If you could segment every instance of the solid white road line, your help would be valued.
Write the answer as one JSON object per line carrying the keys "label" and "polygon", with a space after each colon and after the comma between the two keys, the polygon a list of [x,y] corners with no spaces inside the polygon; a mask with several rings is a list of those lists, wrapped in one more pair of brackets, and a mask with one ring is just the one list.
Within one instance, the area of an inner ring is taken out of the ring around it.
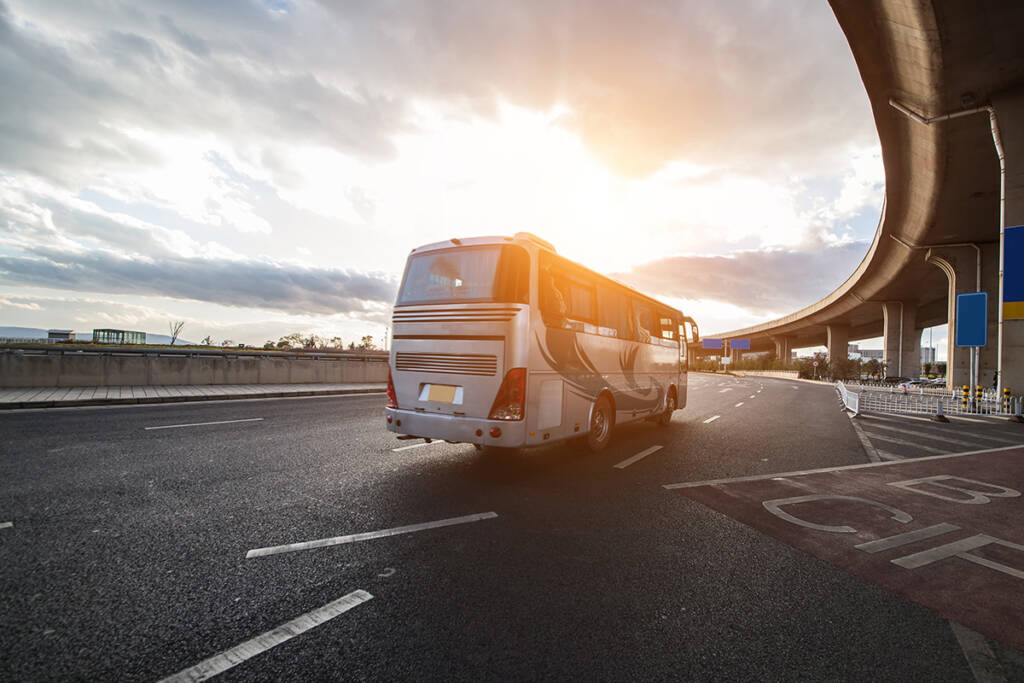
{"label": "solid white road line", "polygon": [[246,559],[277,554],[311,549],[399,535],[425,530],[479,521],[498,517],[494,511],[463,516],[370,532],[366,532],[311,541],[254,549],[247,552]]}
{"label": "solid white road line", "polygon": [[[985,444],[974,441],[968,441],[951,438],[947,434],[934,432],[930,433],[925,431],[906,429],[888,424],[869,424],[867,425],[873,430],[882,430],[899,434],[924,438],[934,441],[939,441],[974,448],[983,447]],[[1008,440],[1001,440],[1002,443],[1015,443]]]}
{"label": "solid white road line", "polygon": [[903,456],[892,453],[888,451],[880,450],[876,449],[876,453],[880,460],[891,461],[903,460],[908,459]]}
{"label": "solid white road line", "polygon": [[867,432],[869,437],[875,441],[883,441],[919,449],[928,452],[938,454],[943,454],[953,452],[949,449],[944,449],[927,446],[917,442],[886,435]]}
{"label": "solid white road line", "polygon": [[715,415],[703,421],[704,424],[707,424],[719,419],[720,415]]}
{"label": "solid white road line", "polygon": [[1,523],[0,524],[0,529],[13,527],[13,522],[3,522]]}
{"label": "solid white road line", "polygon": [[859,439],[866,454],[871,462],[876,463],[886,459],[890,460],[893,458],[883,458],[870,440],[854,415],[848,415],[852,426]]}
{"label": "solid white road line", "polygon": [[615,468],[622,469],[663,448],[661,445],[655,445],[638,453],[631,457],[614,465]]}
{"label": "solid white road line", "polygon": [[433,441],[429,442],[425,442],[391,449],[393,453],[421,447],[426,446],[437,444],[438,443],[443,443],[439,441]]}
{"label": "solid white road line", "polygon": [[[666,489],[677,489],[761,480],[793,477],[850,470],[892,466],[906,461],[902,460],[898,462],[879,462],[815,469],[793,471],[781,473],[756,475],[691,482],[685,482],[662,485]],[[1006,447],[920,457],[912,460],[916,462],[938,460],[978,454],[996,453],[1011,450],[1020,449],[1022,446],[1010,446]]]}
{"label": "solid white road line", "polygon": [[357,590],[322,607],[302,615],[274,629],[242,643],[220,653],[174,675],[161,679],[160,683],[192,683],[209,679],[235,666],[330,620],[368,600],[372,599],[372,595],[362,590]]}
{"label": "solid white road line", "polygon": [[261,421],[265,419],[261,417],[259,418],[253,418],[230,420],[205,422],[201,423],[193,423],[170,425],[155,426],[145,427],[144,430],[156,430],[189,427],[225,424]]}
{"label": "solid white road line", "polygon": [[740,407],[745,403],[741,401],[741,402],[736,403],[734,407]]}
{"label": "solid white road line", "polygon": [[982,635],[955,622],[949,621],[950,626],[967,660],[975,680],[978,683],[1005,683],[1008,679],[1002,666],[996,657],[987,639]]}

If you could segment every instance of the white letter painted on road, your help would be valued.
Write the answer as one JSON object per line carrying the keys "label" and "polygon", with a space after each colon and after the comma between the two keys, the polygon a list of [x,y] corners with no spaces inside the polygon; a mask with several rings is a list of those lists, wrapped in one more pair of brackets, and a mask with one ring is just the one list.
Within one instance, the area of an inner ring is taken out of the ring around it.
{"label": "white letter painted on road", "polygon": [[782,510],[782,506],[822,500],[839,500],[857,502],[880,508],[890,513],[893,520],[905,524],[910,522],[913,518],[906,513],[896,508],[866,498],[829,494],[816,494],[766,501],[762,503],[763,507],[772,514],[788,522],[811,529],[833,533],[856,533],[856,529],[849,526],[832,526],[813,523],[796,517]]}
{"label": "white letter painted on road", "polygon": [[1006,574],[1024,581],[1024,570],[1009,566],[984,557],[973,555],[969,551],[988,545],[997,545],[1019,551],[1024,553],[1024,546],[983,534],[979,534],[964,539],[892,560],[893,564],[909,569],[916,569],[951,557],[955,557],[975,563]]}
{"label": "white letter painted on road", "polygon": [[[889,483],[888,485],[925,495],[953,502],[964,504],[986,504],[991,502],[990,497],[1008,498],[1021,496],[1021,492],[1010,488],[955,476],[947,475],[936,475],[922,478]],[[970,498],[951,497],[937,492],[914,488],[923,484],[967,494]],[[937,482],[952,480],[983,487],[991,490],[980,490],[945,484]]]}

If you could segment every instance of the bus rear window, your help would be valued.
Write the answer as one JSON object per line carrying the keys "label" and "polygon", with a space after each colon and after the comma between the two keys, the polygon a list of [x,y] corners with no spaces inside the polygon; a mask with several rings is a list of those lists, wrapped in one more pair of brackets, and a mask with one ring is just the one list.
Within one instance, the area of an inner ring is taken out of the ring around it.
{"label": "bus rear window", "polygon": [[466,247],[426,252],[412,255],[409,259],[396,305],[485,301],[515,303],[528,303],[529,255],[522,248],[510,245],[487,245],[476,247]]}

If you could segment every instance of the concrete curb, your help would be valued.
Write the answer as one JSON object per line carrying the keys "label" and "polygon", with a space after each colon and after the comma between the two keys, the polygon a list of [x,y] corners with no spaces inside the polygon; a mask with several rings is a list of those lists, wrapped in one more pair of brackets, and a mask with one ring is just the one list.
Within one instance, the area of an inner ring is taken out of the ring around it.
{"label": "concrete curb", "polygon": [[230,400],[319,396],[363,394],[384,394],[385,388],[376,389],[347,389],[284,391],[253,393],[255,392],[224,395],[206,395],[105,399],[92,399],[60,401],[33,401],[4,403],[0,405],[0,411],[5,410],[48,408],[118,405],[132,405]]}

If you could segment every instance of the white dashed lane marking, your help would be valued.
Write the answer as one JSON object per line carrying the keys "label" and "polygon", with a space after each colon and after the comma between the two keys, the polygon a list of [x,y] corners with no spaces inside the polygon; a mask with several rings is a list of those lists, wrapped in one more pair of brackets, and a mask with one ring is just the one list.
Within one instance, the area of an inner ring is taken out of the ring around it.
{"label": "white dashed lane marking", "polygon": [[211,678],[237,665],[324,623],[374,597],[363,590],[356,590],[324,606],[300,616],[274,629],[242,643],[220,653],[174,675],[161,679],[160,683],[193,683]]}
{"label": "white dashed lane marking", "polygon": [[718,419],[719,419],[720,415],[715,415],[703,421],[705,425],[706,424],[710,423]]}
{"label": "white dashed lane marking", "polygon": [[13,527],[13,522],[0,522],[0,529]]}
{"label": "white dashed lane marking", "polygon": [[720,390],[719,393],[724,393],[732,390],[732,388],[727,388]]}
{"label": "white dashed lane marking", "polygon": [[486,512],[459,517],[398,527],[376,531],[366,532],[311,541],[254,549],[247,552],[246,559],[331,546],[405,534],[426,530],[496,518],[498,514],[494,512]]}
{"label": "white dashed lane marking", "polygon": [[737,408],[743,405],[745,403],[743,402],[739,402],[733,407],[737,407]]}
{"label": "white dashed lane marking", "polygon": [[230,420],[180,424],[144,427],[144,430],[156,430],[178,428],[215,425],[263,421],[265,418],[260,417],[258,418],[253,418]]}
{"label": "white dashed lane marking", "polygon": [[655,445],[638,453],[635,455],[614,465],[615,468],[623,469],[649,455],[663,448],[661,445]]}

